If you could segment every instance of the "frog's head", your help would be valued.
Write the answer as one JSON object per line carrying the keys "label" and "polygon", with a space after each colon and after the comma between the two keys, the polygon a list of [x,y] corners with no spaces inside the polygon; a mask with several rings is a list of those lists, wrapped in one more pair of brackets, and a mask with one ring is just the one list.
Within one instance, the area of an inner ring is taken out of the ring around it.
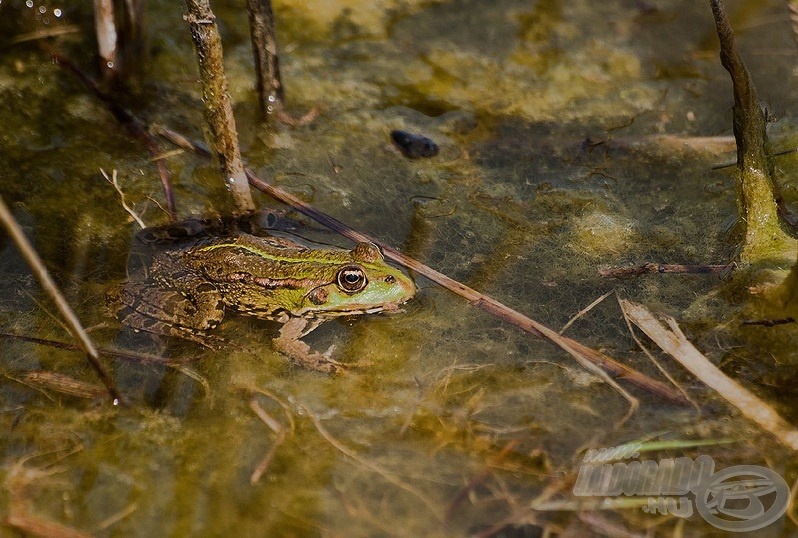
{"label": "frog's head", "polygon": [[350,251],[348,259],[336,264],[330,268],[326,282],[308,291],[303,297],[299,315],[319,317],[333,317],[354,314],[388,311],[396,311],[400,305],[413,297],[416,291],[416,286],[410,278],[399,270],[386,263],[380,250],[372,243],[362,242]]}

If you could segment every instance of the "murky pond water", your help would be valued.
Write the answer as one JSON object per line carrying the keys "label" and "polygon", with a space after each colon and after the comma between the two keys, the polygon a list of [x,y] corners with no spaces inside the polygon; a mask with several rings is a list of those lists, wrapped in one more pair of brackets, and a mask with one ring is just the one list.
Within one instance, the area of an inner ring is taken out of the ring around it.
{"label": "murky pond water", "polygon": [[[12,535],[27,524],[60,525],[99,535],[482,535],[535,536],[544,528],[556,533],[611,535],[654,528],[656,534],[721,532],[698,515],[664,518],[640,509],[580,510],[572,491],[586,450],[631,442],[682,441],[640,456],[650,460],[709,455],[720,469],[736,465],[767,466],[792,484],[798,471],[794,455],[648,342],[644,342],[696,404],[681,406],[619,379],[641,404],[630,417],[628,400],[561,350],[502,322],[417,274],[418,295],[399,313],[329,321],[305,339],[316,350],[334,345],[333,357],[349,367],[335,377],[299,369],[271,348],[278,324],[230,315],[215,332],[234,344],[219,352],[181,341],[153,339],[121,329],[105,297],[123,282],[137,227],[122,206],[119,194],[99,170],[115,171],[126,202],[150,225],[166,223],[159,178],[148,153],[68,71],[60,69],[32,40],[11,41],[33,31],[61,26],[74,30],[50,42],[89,74],[96,74],[90,8],[40,1],[2,0],[0,12],[0,191],[100,348],[130,355],[105,359],[130,407],[61,394],[28,375],[41,370],[96,384],[93,371],[79,352],[5,336],[0,341],[0,461],[2,533]],[[745,301],[724,287],[728,275],[649,274],[630,279],[602,278],[601,268],[647,263],[723,264],[734,256],[731,228],[737,211],[732,170],[710,168],[732,158],[731,89],[717,58],[716,36],[708,5],[692,2],[307,0],[275,3],[289,113],[300,115],[319,102],[323,112],[309,125],[293,128],[260,124],[245,13],[240,2],[217,3],[243,157],[260,176],[367,234],[557,330],[608,290],[674,316],[695,345],[717,365],[796,423],[794,324],[742,326],[735,316]],[[150,53],[143,76],[116,98],[142,120],[202,138],[202,117],[196,69],[181,4],[152,1],[148,7]],[[777,149],[795,146],[796,51],[786,9],[780,2],[729,2],[728,9],[760,94],[778,119],[770,133]],[[0,259],[0,331],[67,343],[69,335],[10,241],[4,237]],[[212,163],[163,143],[181,217],[230,212],[232,205]],[[634,341],[613,295],[576,321],[565,333],[656,379],[665,379]],[[410,160],[391,145],[390,131],[399,129],[431,138],[441,149],[436,157]],[[795,157],[778,160],[786,206],[798,203]],[[348,242],[303,219],[298,234],[346,248]],[[775,536],[795,533],[793,510],[759,532]],[[266,195],[255,195],[260,207],[278,207]],[[530,507],[543,497],[560,505]]]}

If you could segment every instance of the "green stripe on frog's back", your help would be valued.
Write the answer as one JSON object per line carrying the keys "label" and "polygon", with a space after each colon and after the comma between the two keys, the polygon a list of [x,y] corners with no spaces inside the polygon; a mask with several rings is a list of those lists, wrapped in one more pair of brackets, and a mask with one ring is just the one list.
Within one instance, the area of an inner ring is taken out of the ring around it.
{"label": "green stripe on frog's back", "polygon": [[258,245],[251,239],[239,242],[216,243],[199,248],[198,251],[207,252],[222,248],[240,249],[248,252],[263,259],[294,264],[308,263],[323,266],[336,266],[354,262],[358,263],[366,269],[377,270],[383,267],[384,263],[381,254],[379,261],[383,263],[375,263],[358,259],[353,259],[352,252],[346,250],[334,248],[313,248],[305,247],[285,241],[285,243],[272,244],[268,241],[257,238],[262,245]]}
{"label": "green stripe on frog's back", "polygon": [[[342,254],[340,262],[344,262],[349,260],[348,252],[343,250],[323,249],[310,249],[298,246],[294,248],[286,247],[274,247],[274,250],[269,250],[258,248],[257,246],[234,242],[232,243],[222,243],[210,245],[197,249],[202,252],[207,252],[223,248],[240,249],[251,253],[259,257],[272,260],[292,263],[313,262],[321,264],[328,264],[337,256]],[[291,252],[291,255],[286,255],[284,251]]]}

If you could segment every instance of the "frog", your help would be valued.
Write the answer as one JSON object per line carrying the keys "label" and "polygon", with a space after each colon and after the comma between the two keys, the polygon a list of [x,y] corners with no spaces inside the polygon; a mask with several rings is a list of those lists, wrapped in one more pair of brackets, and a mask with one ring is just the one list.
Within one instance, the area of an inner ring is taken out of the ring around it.
{"label": "frog", "polygon": [[129,280],[121,291],[119,317],[123,325],[135,330],[192,341],[212,349],[223,349],[227,342],[212,333],[229,312],[277,322],[282,325],[272,342],[275,349],[301,366],[324,372],[335,372],[341,365],[330,357],[330,352],[320,353],[301,340],[324,322],[337,317],[399,311],[401,306],[415,295],[417,289],[412,279],[400,270],[388,264],[379,248],[371,242],[360,242],[350,249],[306,246],[285,237],[253,235],[240,231],[228,237],[201,238],[180,246],[159,251],[153,257],[143,277]]}

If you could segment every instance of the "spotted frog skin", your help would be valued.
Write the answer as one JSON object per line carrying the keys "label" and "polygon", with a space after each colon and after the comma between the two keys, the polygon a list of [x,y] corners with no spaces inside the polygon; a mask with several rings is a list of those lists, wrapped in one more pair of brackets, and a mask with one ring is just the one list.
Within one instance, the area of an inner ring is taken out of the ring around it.
{"label": "spotted frog skin", "polygon": [[222,348],[225,343],[223,339],[208,333],[220,323],[228,310],[283,324],[278,336],[272,341],[276,349],[301,365],[321,371],[334,371],[336,363],[326,355],[314,351],[300,339],[326,320],[340,316],[395,311],[415,294],[416,288],[411,279],[399,270],[388,265],[379,249],[371,243],[359,243],[351,250],[305,247],[284,238],[255,236],[240,232],[231,237],[198,240],[184,247],[162,251],[155,255],[145,278],[128,282],[122,291],[120,318],[123,324],[134,329],[191,340],[212,348]]}

